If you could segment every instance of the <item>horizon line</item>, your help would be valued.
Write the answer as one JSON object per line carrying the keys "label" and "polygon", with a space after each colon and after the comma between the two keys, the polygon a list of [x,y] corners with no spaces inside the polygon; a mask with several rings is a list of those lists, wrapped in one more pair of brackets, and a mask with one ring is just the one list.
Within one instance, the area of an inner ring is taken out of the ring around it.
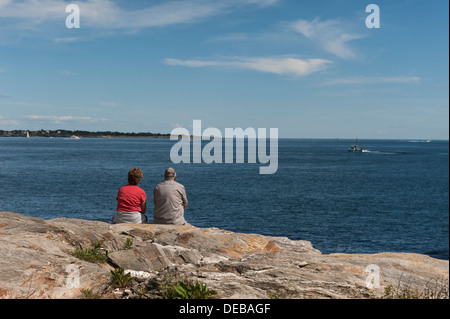
{"label": "horizon line", "polygon": [[[149,134],[165,136],[170,137],[180,135],[173,135],[170,133],[165,133],[143,132],[145,131],[137,132],[125,131],[99,130],[95,131],[91,130],[83,130],[77,129],[73,130],[67,129],[50,129],[52,130],[41,129],[36,130],[24,129],[0,130],[1,131],[11,133],[14,131],[28,132],[54,132],[61,131],[94,133],[107,133],[128,134],[133,134],[137,135],[142,134]],[[449,138],[436,138],[410,137],[406,138],[394,137],[382,137],[384,138],[377,137],[355,137],[359,140],[407,140],[440,141],[449,141]],[[277,137],[280,139],[311,139],[334,140],[352,140],[356,138],[354,137]],[[191,138],[211,138],[211,136],[196,136],[190,135]],[[19,136],[0,136],[1,137],[21,137]],[[103,138],[94,136],[88,138]],[[36,137],[46,137],[44,136],[33,136]],[[220,138],[226,138],[225,136]]]}

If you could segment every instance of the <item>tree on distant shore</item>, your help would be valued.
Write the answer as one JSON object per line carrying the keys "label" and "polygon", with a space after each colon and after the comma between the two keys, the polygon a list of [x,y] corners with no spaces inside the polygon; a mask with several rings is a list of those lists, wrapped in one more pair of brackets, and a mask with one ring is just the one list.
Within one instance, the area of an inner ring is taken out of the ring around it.
{"label": "tree on distant shore", "polygon": [[97,131],[95,132],[79,130],[65,130],[61,129],[55,130],[46,130],[42,129],[37,131],[23,130],[12,130],[10,131],[0,130],[0,136],[7,137],[24,137],[29,133],[30,137],[70,137],[74,135],[81,137],[154,137],[159,138],[166,137],[170,137],[170,134],[166,134],[146,132],[130,133],[107,131]]}

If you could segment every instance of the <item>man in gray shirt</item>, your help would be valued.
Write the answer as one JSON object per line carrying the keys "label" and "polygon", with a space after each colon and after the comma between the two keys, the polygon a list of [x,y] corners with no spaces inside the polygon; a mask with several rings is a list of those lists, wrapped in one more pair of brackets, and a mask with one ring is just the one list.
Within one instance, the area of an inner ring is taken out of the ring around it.
{"label": "man in gray shirt", "polygon": [[156,224],[185,225],[189,225],[184,218],[184,211],[188,203],[188,202],[184,186],[177,182],[176,181],[176,173],[174,169],[169,168],[164,171],[164,180],[166,180],[155,187],[153,195],[155,208],[153,213],[154,219],[153,223]]}

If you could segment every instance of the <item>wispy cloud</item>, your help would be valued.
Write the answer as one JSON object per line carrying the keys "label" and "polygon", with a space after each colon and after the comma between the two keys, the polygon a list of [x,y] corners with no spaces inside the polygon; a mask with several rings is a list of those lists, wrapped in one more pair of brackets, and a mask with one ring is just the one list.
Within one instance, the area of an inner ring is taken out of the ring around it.
{"label": "wispy cloud", "polygon": [[362,38],[363,36],[347,31],[344,23],[338,20],[331,20],[321,21],[317,18],[311,21],[303,20],[298,20],[289,24],[290,27],[295,31],[301,34],[307,38],[318,43],[323,49],[332,54],[345,59],[354,58],[356,54],[353,48],[349,44],[350,41]]}
{"label": "wispy cloud", "polygon": [[28,0],[22,1],[0,0],[0,18],[34,19],[36,19],[40,22],[47,20],[52,20],[57,19],[66,15],[65,8],[69,4],[61,0]]}
{"label": "wispy cloud", "polygon": [[64,38],[56,38],[52,40],[56,43],[65,43],[76,42],[80,41],[84,39],[83,37],[68,37]]}
{"label": "wispy cloud", "polygon": [[329,79],[322,84],[326,86],[329,85],[343,85],[370,84],[391,83],[395,83],[399,84],[404,83],[416,83],[416,84],[420,82],[420,77],[414,76],[407,77],[403,76],[397,77],[355,77],[345,78]]}
{"label": "wispy cloud", "polygon": [[62,122],[85,122],[94,123],[98,122],[107,121],[107,119],[103,118],[97,119],[99,118],[86,117],[72,116],[68,116],[36,115],[28,115],[23,117],[25,118],[23,119],[31,120],[48,121],[55,124],[58,124]]}
{"label": "wispy cloud", "polygon": [[309,59],[305,60],[289,57],[236,57],[231,59],[214,61],[210,60],[189,60],[165,59],[165,63],[172,66],[199,67],[221,67],[237,69],[244,69],[280,75],[286,75],[298,77],[305,76],[318,71],[323,70],[326,66],[332,62],[328,60],[318,59]]}
{"label": "wispy cloud", "polygon": [[[84,1],[74,1],[80,8],[82,25],[103,29],[130,29],[167,26],[177,24],[198,22],[198,20],[229,12],[238,9],[243,6],[253,6],[261,8],[273,5],[280,0],[228,0],[224,1],[208,0],[173,0],[151,5],[132,10],[119,5],[120,1],[106,0],[88,0]],[[28,0],[20,1],[0,0],[0,18],[14,18],[31,21],[36,24],[40,24],[44,22],[64,19],[67,15],[65,8],[69,3],[62,0]]]}
{"label": "wispy cloud", "polygon": [[200,67],[215,66],[224,65],[228,62],[224,62],[201,60],[182,60],[170,58],[168,58],[164,60],[165,64],[173,66],[177,66],[196,67]]}

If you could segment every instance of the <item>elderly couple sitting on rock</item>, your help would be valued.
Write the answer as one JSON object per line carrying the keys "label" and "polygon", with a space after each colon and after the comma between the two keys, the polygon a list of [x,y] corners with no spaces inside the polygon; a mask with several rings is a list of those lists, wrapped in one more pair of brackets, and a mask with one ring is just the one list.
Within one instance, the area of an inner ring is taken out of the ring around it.
{"label": "elderly couple sitting on rock", "polygon": [[[164,182],[160,183],[154,188],[153,197],[154,204],[153,221],[154,224],[163,224],[185,226],[192,226],[185,221],[184,216],[184,211],[188,203],[184,186],[176,181],[176,173],[174,169],[169,168],[164,171]],[[137,185],[142,180],[143,174],[141,170],[137,168],[133,168],[128,173],[128,185],[123,186],[119,189],[117,197],[117,210],[113,220],[114,223],[123,223],[134,224],[149,223],[145,214],[147,207],[147,199],[145,191]]]}

